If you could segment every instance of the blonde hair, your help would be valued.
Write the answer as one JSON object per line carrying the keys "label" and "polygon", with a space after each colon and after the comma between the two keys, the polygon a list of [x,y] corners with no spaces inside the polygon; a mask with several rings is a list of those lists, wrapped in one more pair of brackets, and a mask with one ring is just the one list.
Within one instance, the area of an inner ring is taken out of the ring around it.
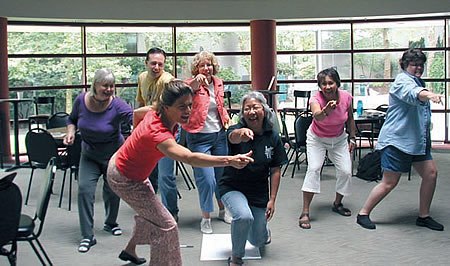
{"label": "blonde hair", "polygon": [[200,73],[199,72],[199,68],[198,66],[202,60],[210,60],[213,66],[213,73],[211,74],[215,75],[217,74],[219,70],[219,66],[217,58],[212,52],[205,51],[201,51],[195,55],[191,65],[191,73],[194,77],[195,76]]}

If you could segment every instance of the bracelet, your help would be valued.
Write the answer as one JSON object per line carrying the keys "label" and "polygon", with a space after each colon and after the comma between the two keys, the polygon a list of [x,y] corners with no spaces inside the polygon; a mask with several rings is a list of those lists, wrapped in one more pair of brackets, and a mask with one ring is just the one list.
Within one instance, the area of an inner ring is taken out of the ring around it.
{"label": "bracelet", "polygon": [[350,144],[351,143],[355,145],[356,145],[356,139],[352,138],[350,138],[349,142],[350,140]]}

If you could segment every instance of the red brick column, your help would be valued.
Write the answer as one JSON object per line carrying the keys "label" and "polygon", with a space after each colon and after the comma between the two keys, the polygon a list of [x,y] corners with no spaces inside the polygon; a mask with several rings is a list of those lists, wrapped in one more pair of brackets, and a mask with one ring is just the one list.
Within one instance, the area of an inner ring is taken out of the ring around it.
{"label": "red brick column", "polygon": [[[8,60],[7,37],[7,19],[3,17],[0,17],[0,98],[9,98],[8,73]],[[1,131],[0,134],[1,138],[0,141],[1,143],[0,148],[2,152],[4,157],[4,161],[11,161],[11,157],[10,134],[9,122],[10,118],[9,114],[10,104],[8,103],[2,103],[0,106],[0,117],[1,123],[0,127]]]}
{"label": "red brick column", "polygon": [[[264,90],[268,89],[272,76],[276,76],[276,22],[273,20],[254,20],[250,22],[251,44],[251,66],[252,88],[254,90]],[[276,78],[271,88],[273,91],[276,87]]]}

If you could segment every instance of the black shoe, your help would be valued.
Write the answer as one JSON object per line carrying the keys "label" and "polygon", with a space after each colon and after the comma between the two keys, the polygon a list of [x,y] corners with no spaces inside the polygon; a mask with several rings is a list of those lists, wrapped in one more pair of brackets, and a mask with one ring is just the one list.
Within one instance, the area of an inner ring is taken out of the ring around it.
{"label": "black shoe", "polygon": [[376,225],[370,220],[369,215],[362,215],[358,214],[357,216],[357,220],[356,222],[364,228],[369,229],[371,230],[376,229]]}
{"label": "black shoe", "polygon": [[417,226],[426,227],[432,230],[441,231],[445,230],[444,229],[444,226],[441,224],[435,221],[431,216],[428,216],[424,218],[418,217],[416,220],[416,224]]}
{"label": "black shoe", "polygon": [[96,245],[97,242],[94,236],[90,237],[92,238],[86,238],[81,240],[79,245],[78,250],[81,253],[85,253],[89,251],[92,246]]}
{"label": "black shoe", "polygon": [[118,258],[124,261],[129,261],[137,265],[138,265],[142,264],[146,262],[146,259],[144,258],[138,258],[133,256],[124,250],[123,249]]}

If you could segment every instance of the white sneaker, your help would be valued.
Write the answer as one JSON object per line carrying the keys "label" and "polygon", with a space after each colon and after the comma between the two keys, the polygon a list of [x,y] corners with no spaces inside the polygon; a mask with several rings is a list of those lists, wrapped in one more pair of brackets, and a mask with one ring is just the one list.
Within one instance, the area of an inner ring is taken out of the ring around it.
{"label": "white sneaker", "polygon": [[231,224],[232,218],[232,217],[227,208],[220,210],[219,211],[218,219],[223,221],[228,224]]}
{"label": "white sneaker", "polygon": [[211,224],[211,220],[210,218],[208,219],[202,218],[200,225],[201,232],[205,234],[212,234],[213,232]]}

